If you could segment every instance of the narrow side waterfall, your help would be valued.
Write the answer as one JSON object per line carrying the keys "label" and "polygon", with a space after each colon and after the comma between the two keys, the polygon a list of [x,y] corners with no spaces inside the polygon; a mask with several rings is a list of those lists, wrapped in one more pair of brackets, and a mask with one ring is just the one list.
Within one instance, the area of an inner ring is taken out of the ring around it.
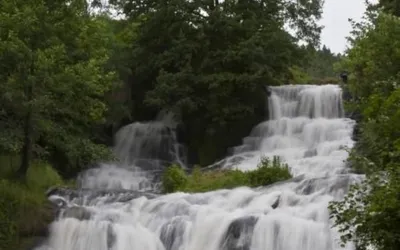
{"label": "narrow side waterfall", "polygon": [[102,164],[97,168],[90,169],[80,174],[78,182],[80,188],[99,189],[108,189],[151,190],[157,189],[158,180],[164,168],[174,163],[184,166],[186,165],[186,157],[185,148],[177,142],[176,126],[163,117],[156,121],[143,123],[136,122],[123,127],[115,134],[115,144],[113,151],[118,160],[114,163]]}
{"label": "narrow side waterfall", "polygon": [[150,170],[163,168],[166,164],[170,164],[174,162],[185,165],[183,146],[177,142],[175,128],[167,126],[162,122],[156,121],[157,122],[141,123],[133,123],[122,128],[118,131],[115,137],[115,142],[114,152],[123,165],[129,166],[138,165],[142,168]]}
{"label": "narrow side waterfall", "polygon": [[[247,187],[196,194],[178,193],[157,196],[135,191],[114,192],[108,191],[94,193],[82,191],[74,193],[55,190],[49,193],[50,199],[65,204],[58,219],[51,225],[49,239],[39,250],[250,250],[340,250],[339,235],[331,225],[327,208],[329,201],[342,198],[351,183],[357,182],[361,177],[347,172],[345,162],[348,155],[344,147],[353,147],[352,134],[354,121],[343,117],[341,90],[338,86],[326,85],[322,86],[290,86],[272,87],[269,99],[270,120],[256,126],[249,137],[245,138],[242,145],[234,148],[234,154],[216,165],[226,168],[254,169],[262,156],[279,156],[288,163],[295,179],[265,187],[252,189]],[[123,147],[124,152],[139,152],[145,148],[138,139],[138,145]],[[157,153],[145,150],[147,156],[151,157]],[[349,244],[344,249],[353,250],[353,246]],[[130,153],[126,157],[128,162],[132,161]]]}

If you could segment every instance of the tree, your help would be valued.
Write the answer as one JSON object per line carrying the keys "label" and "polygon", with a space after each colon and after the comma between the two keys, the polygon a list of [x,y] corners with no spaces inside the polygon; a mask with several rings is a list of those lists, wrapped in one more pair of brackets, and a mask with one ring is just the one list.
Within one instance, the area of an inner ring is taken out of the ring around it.
{"label": "tree", "polygon": [[381,9],[385,12],[399,17],[400,15],[400,1],[398,0],[379,0],[378,3],[373,4],[371,3],[368,4],[370,10],[375,11],[373,10]]}
{"label": "tree", "polygon": [[[111,40],[101,32],[105,24],[94,18],[88,13],[86,0],[74,0],[67,2],[58,0],[10,1],[5,0],[0,2],[0,101],[3,105],[2,129],[7,129],[1,142],[2,149],[21,153],[22,163],[19,171],[20,175],[24,176],[29,166],[32,156],[49,158],[63,156],[68,165],[81,166],[91,160],[98,153],[105,153],[105,149],[92,143],[90,133],[92,126],[103,122],[105,112],[107,108],[104,102],[104,94],[110,90],[114,82],[115,74],[106,70],[104,66],[108,58],[107,44]],[[12,148],[7,144],[14,140]],[[10,122],[3,120],[10,118]]]}
{"label": "tree", "polygon": [[398,249],[400,243],[399,239],[400,232],[397,225],[400,221],[399,211],[400,207],[400,164],[400,90],[399,86],[400,78],[398,67],[400,60],[400,18],[386,13],[378,13],[377,18],[357,26],[352,40],[353,46],[348,52],[341,66],[351,72],[348,84],[353,96],[351,104],[362,116],[359,139],[352,153],[353,157],[350,162],[355,169],[366,174],[366,180],[352,188],[351,192],[347,195],[344,201],[334,202],[330,207],[335,223],[343,234],[343,242],[354,241],[359,249],[366,249],[370,246],[378,250]]}
{"label": "tree", "polygon": [[[198,0],[194,1],[178,0],[164,1],[154,0],[152,1],[122,1],[122,6],[126,15],[135,22],[140,21],[132,59],[132,98],[134,102],[132,109],[136,119],[152,119],[160,109],[170,109],[179,115],[187,131],[189,148],[196,152],[199,163],[205,165],[224,155],[227,147],[240,143],[241,137],[247,135],[252,126],[264,119],[265,97],[262,85],[278,85],[284,83],[290,74],[289,68],[298,58],[297,39],[284,30],[284,24],[290,22],[297,31],[300,37],[311,42],[316,42],[319,30],[312,18],[320,17],[321,1],[303,1],[298,5],[288,1],[277,0],[273,1],[210,1]],[[120,5],[121,1],[113,1]]]}
{"label": "tree", "polygon": [[301,61],[296,65],[291,68],[292,75],[290,83],[295,84],[316,84],[339,83],[339,73],[335,70],[334,65],[340,61],[340,56],[333,53],[324,45],[321,49],[315,48],[316,47],[310,44],[309,45],[300,47],[303,55]]}

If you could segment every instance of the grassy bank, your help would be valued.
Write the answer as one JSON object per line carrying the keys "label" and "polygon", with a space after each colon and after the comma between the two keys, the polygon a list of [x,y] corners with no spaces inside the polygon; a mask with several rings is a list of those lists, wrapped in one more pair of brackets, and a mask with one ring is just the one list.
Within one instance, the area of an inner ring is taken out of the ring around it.
{"label": "grassy bank", "polygon": [[18,157],[6,156],[0,156],[0,249],[11,249],[15,250],[22,249],[26,249],[35,242],[32,242],[38,237],[45,235],[47,226],[53,219],[53,212],[50,204],[45,197],[45,192],[49,187],[57,185],[63,185],[63,181],[56,171],[49,165],[43,162],[34,162],[29,169],[26,177],[24,181],[18,181],[13,178],[19,165]]}
{"label": "grassy bank", "polygon": [[286,180],[292,177],[290,173],[287,165],[282,163],[276,156],[271,160],[263,157],[255,170],[243,172],[238,170],[225,170],[203,171],[199,168],[195,168],[191,174],[186,174],[184,170],[179,166],[171,166],[165,173],[163,177],[163,188],[165,193],[178,192],[176,191],[189,192],[205,192],[220,189],[229,189],[242,186],[246,186],[253,187],[269,185],[276,182]]}

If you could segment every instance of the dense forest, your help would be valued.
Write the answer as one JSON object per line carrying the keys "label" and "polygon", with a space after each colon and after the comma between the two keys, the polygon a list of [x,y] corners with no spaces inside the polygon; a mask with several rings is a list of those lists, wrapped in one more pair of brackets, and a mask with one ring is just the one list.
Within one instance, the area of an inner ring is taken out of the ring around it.
{"label": "dense forest", "polygon": [[[182,139],[189,148],[191,162],[206,165],[225,155],[227,147],[235,145],[249,132],[251,128],[265,117],[265,100],[264,85],[278,85],[292,82],[311,83],[320,78],[335,76],[331,64],[339,58],[326,48],[317,50],[319,28],[313,20],[321,16],[321,2],[315,1],[298,5],[277,0],[264,3],[256,1],[231,2],[205,1],[171,1],[167,3],[156,1],[136,2],[114,1],[110,6],[99,6],[98,1],[89,5],[84,1],[75,0],[66,5],[64,1],[52,2],[40,1],[31,3],[12,1],[2,1],[1,30],[2,37],[1,54],[1,104],[1,151],[7,154],[22,154],[20,174],[25,174],[32,159],[48,160],[64,177],[71,177],[80,169],[108,156],[104,145],[110,144],[113,133],[120,127],[133,121],[153,120],[162,109],[172,111],[183,126],[184,135]],[[291,36],[282,26],[289,22],[299,35]],[[299,39],[309,42],[308,46],[300,47],[296,44]],[[126,17],[113,19],[114,14]]]}
{"label": "dense forest", "polygon": [[[331,204],[332,215],[345,234],[343,241],[355,239],[361,250],[369,244],[381,249],[397,249],[399,244],[398,229],[395,222],[399,220],[400,201],[398,197],[400,178],[400,91],[399,87],[400,37],[400,1],[394,0],[381,1],[376,5],[370,5],[362,23],[354,23],[350,48],[344,55],[337,55],[319,44],[320,27],[317,22],[321,15],[323,1],[247,0],[238,1],[172,0],[125,1],[114,0],[105,5],[97,1],[73,0],[69,1],[55,0],[0,0],[0,244],[0,249],[32,236],[50,221],[43,192],[51,185],[67,184],[82,170],[100,161],[108,160],[113,157],[109,149],[114,133],[121,127],[132,122],[153,120],[162,111],[172,111],[181,125],[182,135],[179,139],[188,147],[189,163],[205,166],[223,157],[229,148],[240,143],[254,125],[266,118],[264,85],[340,83],[340,71],[350,72],[346,87],[352,97],[347,104],[348,110],[358,114],[357,146],[353,149],[350,162],[355,171],[365,173],[368,178],[362,185],[355,187],[345,201]],[[285,28],[289,23],[291,32]]]}

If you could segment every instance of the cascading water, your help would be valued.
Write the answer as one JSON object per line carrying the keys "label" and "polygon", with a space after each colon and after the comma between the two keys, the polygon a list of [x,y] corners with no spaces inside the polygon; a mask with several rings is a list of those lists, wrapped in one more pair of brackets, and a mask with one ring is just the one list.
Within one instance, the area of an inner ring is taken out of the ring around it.
{"label": "cascading water", "polygon": [[271,157],[276,155],[288,163],[294,176],[298,176],[304,174],[308,177],[322,177],[335,176],[346,171],[344,162],[347,158],[348,154],[344,147],[352,148],[353,144],[352,134],[355,123],[352,119],[343,118],[344,114],[341,96],[342,91],[337,85],[330,85],[315,86],[307,85],[296,85],[292,86],[270,87],[271,93],[269,99],[269,120],[260,124],[254,128],[250,135],[243,140],[243,145],[234,148],[232,156],[219,163],[224,168],[236,167],[242,170],[254,169],[261,156]]}
{"label": "cascading water", "polygon": [[[329,201],[342,198],[350,184],[359,181],[360,177],[346,172],[344,160],[348,157],[344,147],[352,147],[353,143],[351,138],[354,122],[343,117],[340,87],[332,85],[324,86],[292,86],[272,87],[269,99],[270,120],[259,125],[254,129],[249,137],[244,139],[244,145],[235,148],[234,155],[217,164],[225,168],[255,169],[261,155],[271,156],[276,155],[288,163],[295,178],[291,180],[270,186],[252,189],[247,187],[196,194],[179,193],[157,196],[132,191],[88,193],[81,191],[74,193],[55,190],[49,193],[50,199],[63,205],[58,219],[51,226],[48,241],[39,249],[68,250],[129,250],[134,249],[149,250],[340,250],[338,233],[331,227],[327,206]],[[345,249],[354,249],[350,243]]]}
{"label": "cascading water", "polygon": [[90,169],[80,174],[78,178],[78,183],[80,188],[91,189],[115,189],[146,190],[154,190],[158,184],[157,180],[165,167],[174,163],[184,166],[186,165],[185,150],[183,146],[178,143],[176,133],[176,124],[173,123],[170,115],[161,116],[157,121],[144,123],[136,122],[121,128],[115,135],[115,144],[113,151],[119,161],[113,163],[103,164],[97,168]]}

